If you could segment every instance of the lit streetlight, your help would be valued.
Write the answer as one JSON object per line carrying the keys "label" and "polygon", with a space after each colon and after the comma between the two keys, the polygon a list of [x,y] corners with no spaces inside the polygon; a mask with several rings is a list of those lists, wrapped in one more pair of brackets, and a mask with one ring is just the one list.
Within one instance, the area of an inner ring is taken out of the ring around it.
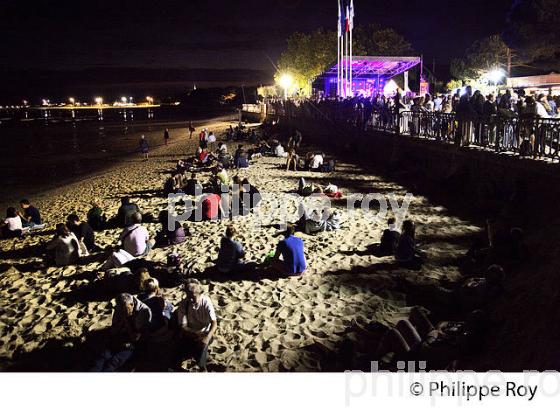
{"label": "lit streetlight", "polygon": [[69,100],[70,104],[74,105],[75,103],[75,99],[72,97],[71,97],[67,100]]}
{"label": "lit streetlight", "polygon": [[100,106],[101,105],[103,104],[103,98],[99,97],[96,97],[94,101],[95,101],[96,104]]}
{"label": "lit streetlight", "polygon": [[124,104],[126,104],[128,100],[127,99],[127,98],[123,96],[122,98],[121,96],[121,102]]}
{"label": "lit streetlight", "polygon": [[153,98],[149,96],[148,97],[147,95],[146,100],[150,105],[153,103]]}
{"label": "lit streetlight", "polygon": [[500,69],[494,69],[485,74],[485,78],[489,81],[496,85],[506,76],[504,71]]}
{"label": "lit streetlight", "polygon": [[285,73],[286,74],[282,74],[278,81],[280,86],[284,89],[284,96],[287,101],[288,96],[288,92],[289,88],[293,85],[294,80],[291,74]]}

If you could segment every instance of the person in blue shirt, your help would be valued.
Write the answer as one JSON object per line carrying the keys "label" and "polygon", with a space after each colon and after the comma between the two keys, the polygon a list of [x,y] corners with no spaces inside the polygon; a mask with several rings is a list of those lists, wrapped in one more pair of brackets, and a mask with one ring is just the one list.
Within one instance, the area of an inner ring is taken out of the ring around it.
{"label": "person in blue shirt", "polygon": [[242,245],[239,242],[232,240],[236,233],[235,228],[231,225],[226,228],[225,236],[222,238],[216,266],[221,273],[239,273],[245,265],[243,260],[245,253]]}
{"label": "person in blue shirt", "polygon": [[[278,243],[275,254],[272,261],[272,268],[276,271],[283,275],[294,276],[298,276],[303,274],[307,267],[304,252],[304,244],[302,239],[294,236],[295,230],[295,226],[289,224],[284,234],[285,238]],[[279,260],[281,256],[283,260]]]}

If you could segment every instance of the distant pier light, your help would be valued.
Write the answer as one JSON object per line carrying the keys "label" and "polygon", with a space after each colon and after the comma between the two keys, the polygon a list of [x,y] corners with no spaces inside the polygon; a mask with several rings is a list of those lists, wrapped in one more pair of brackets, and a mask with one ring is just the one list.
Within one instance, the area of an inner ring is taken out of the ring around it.
{"label": "distant pier light", "polygon": [[103,103],[103,98],[101,97],[95,97],[94,102],[95,100],[96,105],[101,106]]}
{"label": "distant pier light", "polygon": [[75,103],[75,98],[71,97],[68,99],[71,105],[74,105]]}
{"label": "distant pier light", "polygon": [[147,95],[146,100],[150,105],[153,104],[153,100],[154,101],[152,97],[148,96]]}

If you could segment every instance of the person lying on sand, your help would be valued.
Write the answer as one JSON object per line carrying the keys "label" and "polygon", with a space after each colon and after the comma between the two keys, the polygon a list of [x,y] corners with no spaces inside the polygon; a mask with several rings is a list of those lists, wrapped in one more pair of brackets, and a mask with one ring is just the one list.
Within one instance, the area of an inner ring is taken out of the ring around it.
{"label": "person lying on sand", "polygon": [[[47,251],[53,251],[52,258],[57,266],[67,266],[78,262],[81,256],[88,256],[88,252],[84,245],[78,239],[64,224],[60,223],[56,225],[56,233],[54,237],[46,246]],[[51,255],[47,254],[47,260],[49,260]]]}
{"label": "person lying on sand", "polygon": [[395,327],[389,328],[381,340],[374,355],[375,359],[394,362],[398,360],[424,360],[430,368],[442,368],[462,356],[480,350],[485,335],[487,322],[486,315],[482,310],[476,310],[470,313],[465,321],[443,321],[434,326],[425,314],[419,308],[413,308],[408,319],[400,320]]}
{"label": "person lying on sand", "polygon": [[302,239],[294,236],[295,230],[295,225],[288,225],[284,235],[285,238],[278,243],[275,253],[270,262],[270,267],[274,272],[283,276],[302,276],[307,267],[304,251],[304,243]]}
{"label": "person lying on sand", "polygon": [[93,366],[89,371],[98,372],[112,372],[121,368],[133,355],[135,347],[145,334],[149,332],[152,319],[152,313],[149,307],[138,299],[138,298],[127,293],[122,293],[116,299],[116,304],[113,314],[108,344]]}
{"label": "person lying on sand", "polygon": [[414,282],[409,282],[405,280],[401,280],[399,286],[407,294],[407,298],[411,303],[422,304],[433,310],[454,311],[461,311],[466,312],[481,308],[494,301],[503,294],[504,289],[505,275],[503,268],[498,265],[491,265],[481,277],[469,277],[452,284],[442,285],[438,283],[434,284],[418,284]]}
{"label": "person lying on sand", "polygon": [[185,295],[185,299],[179,303],[174,313],[179,332],[179,337],[182,348],[178,357],[179,367],[186,357],[194,357],[199,368],[205,371],[208,357],[208,347],[212,340],[217,328],[217,318],[213,304],[210,298],[204,294],[203,289],[198,280],[194,279],[188,279],[184,285]]}

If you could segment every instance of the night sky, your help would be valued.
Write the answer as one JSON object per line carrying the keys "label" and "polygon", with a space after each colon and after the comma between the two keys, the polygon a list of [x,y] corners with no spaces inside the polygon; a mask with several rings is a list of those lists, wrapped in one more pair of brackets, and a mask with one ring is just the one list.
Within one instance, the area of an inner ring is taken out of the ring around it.
{"label": "night sky", "polygon": [[[277,0],[213,1],[187,0],[177,1],[97,0],[93,1],[65,0],[2,0],[0,14],[1,43],[0,64],[2,97],[36,98],[47,93],[53,97],[71,92],[85,94],[100,91],[117,94],[121,92],[170,92],[188,88],[195,82],[199,85],[253,84],[270,81],[274,68],[268,57],[275,62],[284,47],[285,39],[294,31],[308,31],[321,27],[335,29],[337,0]],[[430,65],[433,58],[443,67],[451,58],[459,55],[475,40],[501,31],[504,27],[511,0],[473,0],[465,1],[443,0],[355,0],[356,24],[374,22],[394,28],[406,37]]]}

